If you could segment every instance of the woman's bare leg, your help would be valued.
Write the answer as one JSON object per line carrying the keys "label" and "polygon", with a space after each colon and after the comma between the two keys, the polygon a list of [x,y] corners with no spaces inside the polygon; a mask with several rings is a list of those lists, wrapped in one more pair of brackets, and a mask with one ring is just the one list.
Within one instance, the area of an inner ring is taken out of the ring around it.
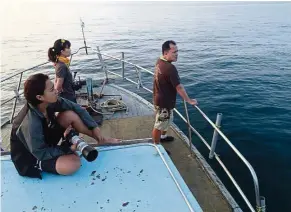
{"label": "woman's bare leg", "polygon": [[87,135],[93,138],[99,142],[97,143],[117,143],[121,142],[117,139],[113,138],[104,138],[101,134],[100,129],[97,127],[92,130],[89,130],[85,125],[80,118],[75,112],[71,111],[64,111],[66,112],[59,113],[57,117],[57,119],[60,125],[65,128],[68,128],[70,125],[80,133]]}
{"label": "woman's bare leg", "polygon": [[58,174],[63,175],[70,175],[74,173],[79,169],[81,165],[80,158],[79,156],[74,154],[69,154],[71,155],[64,155],[59,157],[56,162],[56,170]]}

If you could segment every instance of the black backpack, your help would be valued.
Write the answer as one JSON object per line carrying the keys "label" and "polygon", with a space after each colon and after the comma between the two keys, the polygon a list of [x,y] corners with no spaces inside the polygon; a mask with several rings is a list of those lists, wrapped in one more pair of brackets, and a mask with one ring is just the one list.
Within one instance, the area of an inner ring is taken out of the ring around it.
{"label": "black backpack", "polygon": [[17,131],[23,120],[27,114],[29,109],[27,104],[26,104],[15,118],[12,125],[11,137],[10,138],[11,158],[13,162],[15,167],[20,175],[29,177],[42,179],[41,175],[41,171],[39,169],[37,165],[37,160],[29,151],[19,139],[16,134]]}

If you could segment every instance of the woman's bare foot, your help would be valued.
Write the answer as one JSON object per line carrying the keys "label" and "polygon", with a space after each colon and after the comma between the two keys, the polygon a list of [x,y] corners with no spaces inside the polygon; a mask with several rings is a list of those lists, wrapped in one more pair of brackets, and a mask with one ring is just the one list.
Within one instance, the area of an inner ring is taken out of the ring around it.
{"label": "woman's bare foot", "polygon": [[113,138],[107,138],[106,141],[108,143],[120,143],[121,141],[121,139]]}
{"label": "woman's bare foot", "polygon": [[121,142],[121,140],[120,139],[112,138],[102,138],[102,141],[101,139],[100,144],[116,144]]}

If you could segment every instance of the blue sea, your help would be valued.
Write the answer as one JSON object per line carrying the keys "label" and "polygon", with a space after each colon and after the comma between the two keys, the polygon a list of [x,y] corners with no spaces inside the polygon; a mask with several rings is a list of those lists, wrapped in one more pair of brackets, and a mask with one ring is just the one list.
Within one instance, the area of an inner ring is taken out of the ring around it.
{"label": "blue sea", "polygon": [[[83,45],[83,41],[79,18],[81,17],[85,23],[85,34],[88,45],[94,47],[99,46],[104,52],[120,57],[123,50],[127,59],[148,69],[153,70],[156,59],[161,53],[161,46],[164,41],[170,39],[176,41],[179,49],[179,57],[176,65],[183,83],[189,95],[199,101],[199,107],[214,121],[218,112],[223,113],[222,129],[225,134],[253,166],[258,176],[261,194],[266,197],[267,211],[291,211],[291,69],[291,3],[287,2],[124,2],[102,2],[82,1],[24,2],[8,4],[6,9],[1,12],[2,28],[1,59],[1,78],[38,64],[47,61],[47,51],[56,39],[63,38],[71,40],[73,52]],[[220,139],[217,145],[217,152],[225,163],[251,201],[255,206],[254,187],[250,173],[229,147]],[[100,67],[94,54],[88,57],[83,53],[72,62],[72,69],[76,70],[82,75],[98,73]],[[195,108],[189,108],[191,124],[210,142],[214,131]],[[215,161],[207,159],[242,208],[248,211],[246,206],[227,177]],[[11,82],[1,84],[1,100],[7,99],[13,95],[11,91],[17,84],[17,77]],[[197,137],[193,135],[193,142],[206,158],[208,158],[208,151]],[[1,121],[10,116],[11,104],[1,107]],[[53,66],[50,64],[36,71],[53,74]],[[187,126],[176,116],[175,121],[182,130],[187,134]],[[184,111],[182,100],[178,98],[177,109]],[[146,85],[153,80],[150,75],[145,75],[144,80]],[[150,100],[151,95],[145,97]]]}

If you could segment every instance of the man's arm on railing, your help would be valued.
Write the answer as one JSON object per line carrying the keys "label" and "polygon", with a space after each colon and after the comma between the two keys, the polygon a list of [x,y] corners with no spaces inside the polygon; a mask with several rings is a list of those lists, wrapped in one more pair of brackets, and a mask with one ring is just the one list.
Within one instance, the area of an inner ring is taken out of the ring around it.
{"label": "man's arm on railing", "polygon": [[197,105],[198,103],[196,99],[190,99],[185,89],[184,90],[184,86],[181,84],[180,84],[176,86],[176,89],[179,95],[187,102],[192,105]]}

